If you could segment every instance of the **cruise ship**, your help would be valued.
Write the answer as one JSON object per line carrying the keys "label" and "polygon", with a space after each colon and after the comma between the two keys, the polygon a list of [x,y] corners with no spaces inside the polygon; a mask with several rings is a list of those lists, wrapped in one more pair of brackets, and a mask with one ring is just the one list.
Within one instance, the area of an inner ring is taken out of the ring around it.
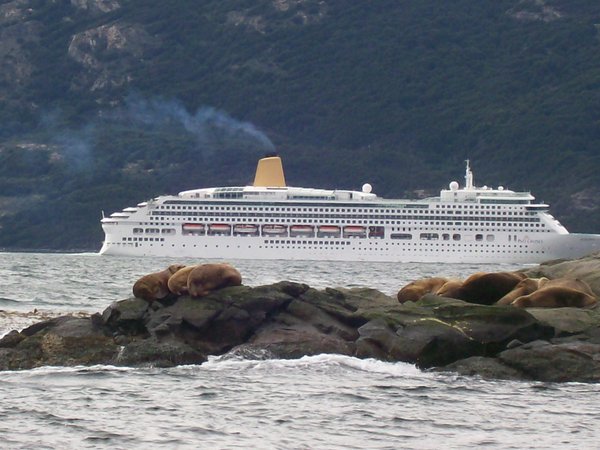
{"label": "cruise ship", "polygon": [[175,195],[160,196],[102,218],[101,222],[105,237],[100,253],[106,255],[182,257],[226,259],[264,259],[398,262],[533,263],[562,258],[574,258],[600,250],[600,235],[570,233],[548,212],[549,205],[537,202],[529,192],[517,192],[501,187],[476,187],[473,182],[473,174],[467,160],[464,187],[453,181],[435,197],[418,200],[381,198],[374,194],[369,184],[362,185],[362,191],[287,187],[281,160],[278,156],[269,156],[259,160],[253,185],[238,187],[219,187],[188,190]]}

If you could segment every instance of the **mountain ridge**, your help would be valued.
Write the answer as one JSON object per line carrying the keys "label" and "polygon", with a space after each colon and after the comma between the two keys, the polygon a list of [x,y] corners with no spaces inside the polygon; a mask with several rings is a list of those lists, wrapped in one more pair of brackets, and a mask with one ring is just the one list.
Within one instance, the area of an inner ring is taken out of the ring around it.
{"label": "mountain ridge", "polygon": [[204,186],[248,184],[257,158],[276,149],[283,157],[289,184],[333,188],[356,188],[369,181],[380,196],[393,197],[432,195],[463,174],[463,160],[470,158],[478,184],[501,185],[516,190],[532,190],[571,231],[600,232],[599,121],[600,115],[600,6],[585,0],[501,0],[492,4],[430,0],[419,2],[382,0],[377,2],[349,4],[338,0],[231,0],[166,4],[156,1],[83,0],[59,1],[16,0],[0,3],[0,59],[5,69],[0,77],[0,248],[98,249],[102,238],[100,216],[158,195]]}

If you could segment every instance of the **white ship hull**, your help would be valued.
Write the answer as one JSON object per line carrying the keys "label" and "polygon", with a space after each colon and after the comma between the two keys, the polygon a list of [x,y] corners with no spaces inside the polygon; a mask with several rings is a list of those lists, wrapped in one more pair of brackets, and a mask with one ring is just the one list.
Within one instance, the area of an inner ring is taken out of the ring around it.
{"label": "white ship hull", "polygon": [[[113,214],[101,221],[106,237],[100,253],[104,255],[182,257],[205,259],[238,259],[403,262],[490,263],[538,263],[554,259],[573,258],[600,251],[600,235],[570,234],[548,211],[548,205],[533,202],[534,198],[530,193],[472,186],[472,173],[467,165],[465,188],[459,190],[457,182],[451,182],[449,190],[442,190],[439,197],[420,200],[386,200],[371,194],[369,184],[361,191],[347,191],[285,187],[283,173],[256,175],[255,186],[208,188],[182,192],[175,196],[163,196]],[[256,180],[267,180],[268,184],[259,184]]]}
{"label": "white ship hull", "polygon": [[306,260],[331,261],[413,262],[484,263],[540,263],[548,260],[580,257],[600,250],[600,235],[588,235],[569,234],[563,235],[546,236],[542,239],[528,239],[514,244],[507,242],[496,242],[494,248],[484,243],[464,241],[457,247],[448,242],[430,241],[418,242],[414,245],[397,248],[396,243],[389,239],[366,240],[352,239],[302,239],[249,236],[174,236],[158,243],[153,242],[119,243],[120,240],[109,237],[115,244],[109,244],[105,241],[100,253],[105,255],[132,256],[184,257],[203,259]]}

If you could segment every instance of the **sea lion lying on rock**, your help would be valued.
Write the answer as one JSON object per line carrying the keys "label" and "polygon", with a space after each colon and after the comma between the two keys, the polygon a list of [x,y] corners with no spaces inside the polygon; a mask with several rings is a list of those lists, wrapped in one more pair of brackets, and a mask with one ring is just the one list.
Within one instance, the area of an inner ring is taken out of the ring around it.
{"label": "sea lion lying on rock", "polygon": [[537,307],[557,308],[558,307],[590,307],[596,305],[597,299],[590,287],[584,280],[575,279],[559,278],[551,280],[544,279],[540,283],[539,288],[530,294],[521,296],[517,298],[510,304],[518,308]]}
{"label": "sea lion lying on rock", "polygon": [[162,271],[143,276],[134,283],[133,288],[133,295],[149,302],[165,298],[169,294],[168,283],[169,278],[179,270],[186,266],[175,263]]}
{"label": "sea lion lying on rock", "polygon": [[240,272],[231,265],[224,263],[209,263],[196,266],[189,272],[187,283],[187,288],[190,295],[196,297],[201,297],[206,295],[215,290],[230,286],[237,286],[241,285],[242,278]]}
{"label": "sea lion lying on rock", "polygon": [[458,293],[458,289],[463,285],[464,281],[456,279],[454,280],[450,280],[440,287],[434,294],[444,297],[448,297],[453,298],[454,293]]}
{"label": "sea lion lying on rock", "polygon": [[539,289],[531,294],[517,298],[511,305],[518,308],[526,308],[541,307],[548,308],[571,307],[576,307],[581,308],[593,306],[597,304],[597,299],[589,294],[576,290],[565,287],[556,286]]}
{"label": "sea lion lying on rock", "polygon": [[580,291],[590,295],[596,297],[593,291],[587,282],[577,278],[557,278],[553,279],[546,279],[540,284],[540,288],[558,287],[567,288]]}
{"label": "sea lion lying on rock", "polygon": [[170,292],[178,296],[188,294],[188,278],[190,273],[193,269],[197,267],[196,265],[189,265],[191,266],[186,266],[179,270],[173,275],[169,278],[168,283],[168,288]]}
{"label": "sea lion lying on rock", "polygon": [[397,292],[397,298],[400,303],[404,303],[409,301],[414,302],[418,301],[422,296],[428,293],[434,293],[450,280],[442,277],[431,277],[417,280],[410,282]]}
{"label": "sea lion lying on rock", "polygon": [[544,283],[549,280],[543,276],[542,278],[526,278],[522,280],[508,293],[495,303],[498,305],[509,305],[515,300],[519,297],[530,294],[534,292]]}
{"label": "sea lion lying on rock", "polygon": [[468,302],[486,305],[490,305],[495,303],[513,289],[527,275],[517,272],[493,272],[491,273],[479,272],[469,276],[464,282],[448,282],[435,293],[438,295],[463,300]]}

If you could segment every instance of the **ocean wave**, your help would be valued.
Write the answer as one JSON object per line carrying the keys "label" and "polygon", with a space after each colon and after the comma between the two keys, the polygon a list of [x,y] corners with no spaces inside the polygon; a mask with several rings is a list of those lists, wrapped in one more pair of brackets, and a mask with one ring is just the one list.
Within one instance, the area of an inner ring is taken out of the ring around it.
{"label": "ocean wave", "polygon": [[373,359],[361,359],[349,356],[333,354],[322,354],[311,356],[307,356],[297,359],[266,359],[258,360],[254,359],[232,358],[227,355],[211,356],[206,363],[201,366],[203,370],[213,370],[218,371],[227,368],[249,369],[258,368],[262,369],[266,367],[276,369],[295,368],[317,370],[330,370],[334,368],[348,369],[355,371],[374,373],[398,377],[407,376],[421,376],[425,373],[411,364],[400,362],[386,362]]}
{"label": "ocean wave", "polygon": [[99,365],[85,366],[80,365],[76,366],[43,366],[25,370],[13,371],[0,371],[0,380],[5,381],[10,378],[15,377],[22,381],[28,378],[34,378],[59,375],[84,375],[88,374],[98,376],[104,373],[111,374],[139,372],[139,368],[123,366],[107,365]]}

